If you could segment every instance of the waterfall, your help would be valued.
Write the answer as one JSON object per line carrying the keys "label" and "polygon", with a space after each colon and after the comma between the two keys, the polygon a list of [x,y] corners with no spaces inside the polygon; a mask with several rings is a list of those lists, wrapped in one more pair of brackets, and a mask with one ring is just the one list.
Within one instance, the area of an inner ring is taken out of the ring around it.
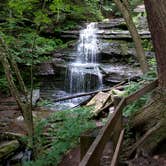
{"label": "waterfall", "polygon": [[96,63],[97,61],[97,53],[99,52],[98,45],[99,41],[98,41],[96,33],[97,33],[98,29],[97,30],[96,25],[95,23],[91,23],[87,25],[86,29],[81,30],[80,33],[79,41],[77,47],[77,56],[76,63]]}
{"label": "waterfall", "polygon": [[102,87],[102,75],[99,69],[98,59],[99,47],[98,48],[99,40],[97,39],[97,35],[96,35],[98,30],[95,23],[91,23],[86,26],[86,28],[80,31],[80,34],[75,55],[76,53],[76,60],[68,65],[67,76],[68,87],[70,91],[70,93],[74,93],[87,92],[89,91],[98,89]]}

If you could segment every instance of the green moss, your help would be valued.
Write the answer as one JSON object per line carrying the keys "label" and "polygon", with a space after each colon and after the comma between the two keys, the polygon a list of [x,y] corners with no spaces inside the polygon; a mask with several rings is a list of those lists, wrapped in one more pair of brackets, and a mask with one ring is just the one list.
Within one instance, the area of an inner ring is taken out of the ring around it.
{"label": "green moss", "polygon": [[18,141],[17,140],[13,140],[15,141],[12,141],[5,143],[4,144],[0,146],[0,162],[3,158],[7,158],[12,155],[13,155],[15,151],[19,148],[20,145]]}

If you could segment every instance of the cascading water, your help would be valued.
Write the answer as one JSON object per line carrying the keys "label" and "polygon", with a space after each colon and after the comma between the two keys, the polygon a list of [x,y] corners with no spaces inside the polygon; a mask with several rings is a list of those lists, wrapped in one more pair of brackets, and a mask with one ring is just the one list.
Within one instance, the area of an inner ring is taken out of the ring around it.
{"label": "cascading water", "polygon": [[80,35],[77,47],[76,53],[75,53],[77,57],[76,58],[75,62],[69,64],[68,68],[67,77],[69,84],[68,88],[70,89],[70,93],[72,93],[89,92],[87,91],[98,89],[102,87],[102,74],[100,73],[98,61],[98,57],[99,49],[98,45],[99,41],[97,38],[97,34],[96,36],[98,30],[95,23],[89,23],[86,28],[80,31]]}

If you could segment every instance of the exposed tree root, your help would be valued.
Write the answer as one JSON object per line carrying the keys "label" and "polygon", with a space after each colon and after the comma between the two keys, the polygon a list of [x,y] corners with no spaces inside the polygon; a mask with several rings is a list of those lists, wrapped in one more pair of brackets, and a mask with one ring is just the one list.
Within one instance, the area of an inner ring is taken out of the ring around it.
{"label": "exposed tree root", "polygon": [[131,150],[128,152],[128,156],[130,157],[132,153],[139,149],[140,152],[140,149],[143,153],[144,154],[150,154],[156,149],[160,142],[161,142],[166,139],[166,95],[162,93],[163,92],[157,90],[154,94],[155,94],[150,102],[140,110],[136,113],[133,116],[131,122],[131,127],[135,129],[136,132],[139,136],[135,144],[130,147]]}
{"label": "exposed tree root", "polygon": [[136,142],[132,147],[132,148],[129,153],[129,156],[131,156],[136,149],[142,144],[143,144],[146,139],[150,136],[161,127],[161,123],[157,123],[155,126],[150,129]]}

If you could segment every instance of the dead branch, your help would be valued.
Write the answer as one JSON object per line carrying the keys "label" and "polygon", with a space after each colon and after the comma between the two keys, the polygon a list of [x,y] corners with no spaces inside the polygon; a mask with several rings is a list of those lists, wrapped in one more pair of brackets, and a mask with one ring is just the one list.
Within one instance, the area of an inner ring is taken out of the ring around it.
{"label": "dead branch", "polygon": [[106,92],[116,88],[117,87],[122,85],[127,81],[124,81],[110,88],[98,90],[92,92],[84,93],[80,93],[75,95],[63,97],[64,98],[60,98],[53,100],[53,102],[57,102],[71,99],[85,96],[92,95],[96,94],[101,91],[104,92]]}

